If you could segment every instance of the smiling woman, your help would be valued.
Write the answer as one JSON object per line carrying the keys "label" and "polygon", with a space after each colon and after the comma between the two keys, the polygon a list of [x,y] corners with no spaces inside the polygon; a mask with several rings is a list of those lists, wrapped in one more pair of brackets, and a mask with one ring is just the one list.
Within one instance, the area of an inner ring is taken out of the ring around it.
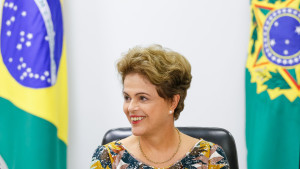
{"label": "smiling woman", "polygon": [[159,96],[156,90],[156,86],[154,85],[142,75],[138,73],[131,73],[126,76],[124,82],[124,101],[123,110],[132,126],[132,131],[133,135],[137,136],[146,135],[150,135],[147,133],[151,133],[155,132],[161,128],[167,128],[172,127],[173,121],[173,112],[178,102],[180,97],[177,93],[174,97],[173,101],[165,99]]}
{"label": "smiling woman", "polygon": [[104,146],[99,146],[93,156],[91,168],[157,168],[201,168],[228,169],[229,167],[225,153],[221,147],[213,143],[191,137],[180,132],[174,125],[174,121],[177,120],[184,107],[184,101],[192,79],[190,63],[181,54],[162,47],[158,45],[154,45],[146,48],[136,47],[128,51],[119,61],[117,65],[118,70],[122,77],[124,101],[123,110],[131,125],[133,135],[121,140],[114,141]]}

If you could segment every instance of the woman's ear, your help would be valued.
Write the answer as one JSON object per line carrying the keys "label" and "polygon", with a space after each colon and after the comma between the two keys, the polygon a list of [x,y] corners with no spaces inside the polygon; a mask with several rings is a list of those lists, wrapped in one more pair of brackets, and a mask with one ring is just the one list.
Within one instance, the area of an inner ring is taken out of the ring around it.
{"label": "woman's ear", "polygon": [[171,104],[171,109],[174,113],[174,111],[176,108],[178,104],[180,99],[180,95],[178,94],[177,94],[173,96]]}

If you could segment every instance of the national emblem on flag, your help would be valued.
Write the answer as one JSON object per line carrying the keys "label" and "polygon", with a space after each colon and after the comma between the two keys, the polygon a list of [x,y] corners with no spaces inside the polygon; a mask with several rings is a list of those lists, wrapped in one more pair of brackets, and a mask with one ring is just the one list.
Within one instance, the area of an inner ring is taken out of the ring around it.
{"label": "national emblem on flag", "polygon": [[288,100],[293,101],[298,97],[300,97],[300,24],[300,12],[298,9],[299,2],[294,1],[277,1],[273,3],[269,3],[268,1],[252,1],[252,10],[253,20],[251,29],[252,33],[252,38],[249,44],[249,55],[247,63],[247,67],[251,74],[251,82],[257,84],[257,92],[260,93],[267,90],[269,95],[272,100],[283,94]]}

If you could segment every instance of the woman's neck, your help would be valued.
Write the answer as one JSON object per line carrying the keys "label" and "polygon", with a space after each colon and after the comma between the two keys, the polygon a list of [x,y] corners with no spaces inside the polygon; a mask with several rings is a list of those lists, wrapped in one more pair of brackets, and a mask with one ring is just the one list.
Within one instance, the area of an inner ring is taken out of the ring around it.
{"label": "woman's neck", "polygon": [[149,152],[153,153],[158,152],[162,152],[169,149],[173,149],[177,147],[180,141],[178,133],[173,124],[173,126],[169,127],[166,129],[162,129],[158,130],[153,133],[147,135],[141,136],[137,136],[139,140],[141,146],[145,152]]}

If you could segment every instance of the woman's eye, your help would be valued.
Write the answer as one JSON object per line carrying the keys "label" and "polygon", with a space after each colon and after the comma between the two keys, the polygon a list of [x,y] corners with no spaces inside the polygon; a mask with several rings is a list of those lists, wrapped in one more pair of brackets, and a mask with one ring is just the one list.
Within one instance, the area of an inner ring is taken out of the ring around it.
{"label": "woman's eye", "polygon": [[130,97],[126,96],[124,96],[124,100],[126,101],[130,100]]}
{"label": "woman's eye", "polygon": [[140,96],[140,100],[144,101],[148,100],[146,97],[142,96]]}

